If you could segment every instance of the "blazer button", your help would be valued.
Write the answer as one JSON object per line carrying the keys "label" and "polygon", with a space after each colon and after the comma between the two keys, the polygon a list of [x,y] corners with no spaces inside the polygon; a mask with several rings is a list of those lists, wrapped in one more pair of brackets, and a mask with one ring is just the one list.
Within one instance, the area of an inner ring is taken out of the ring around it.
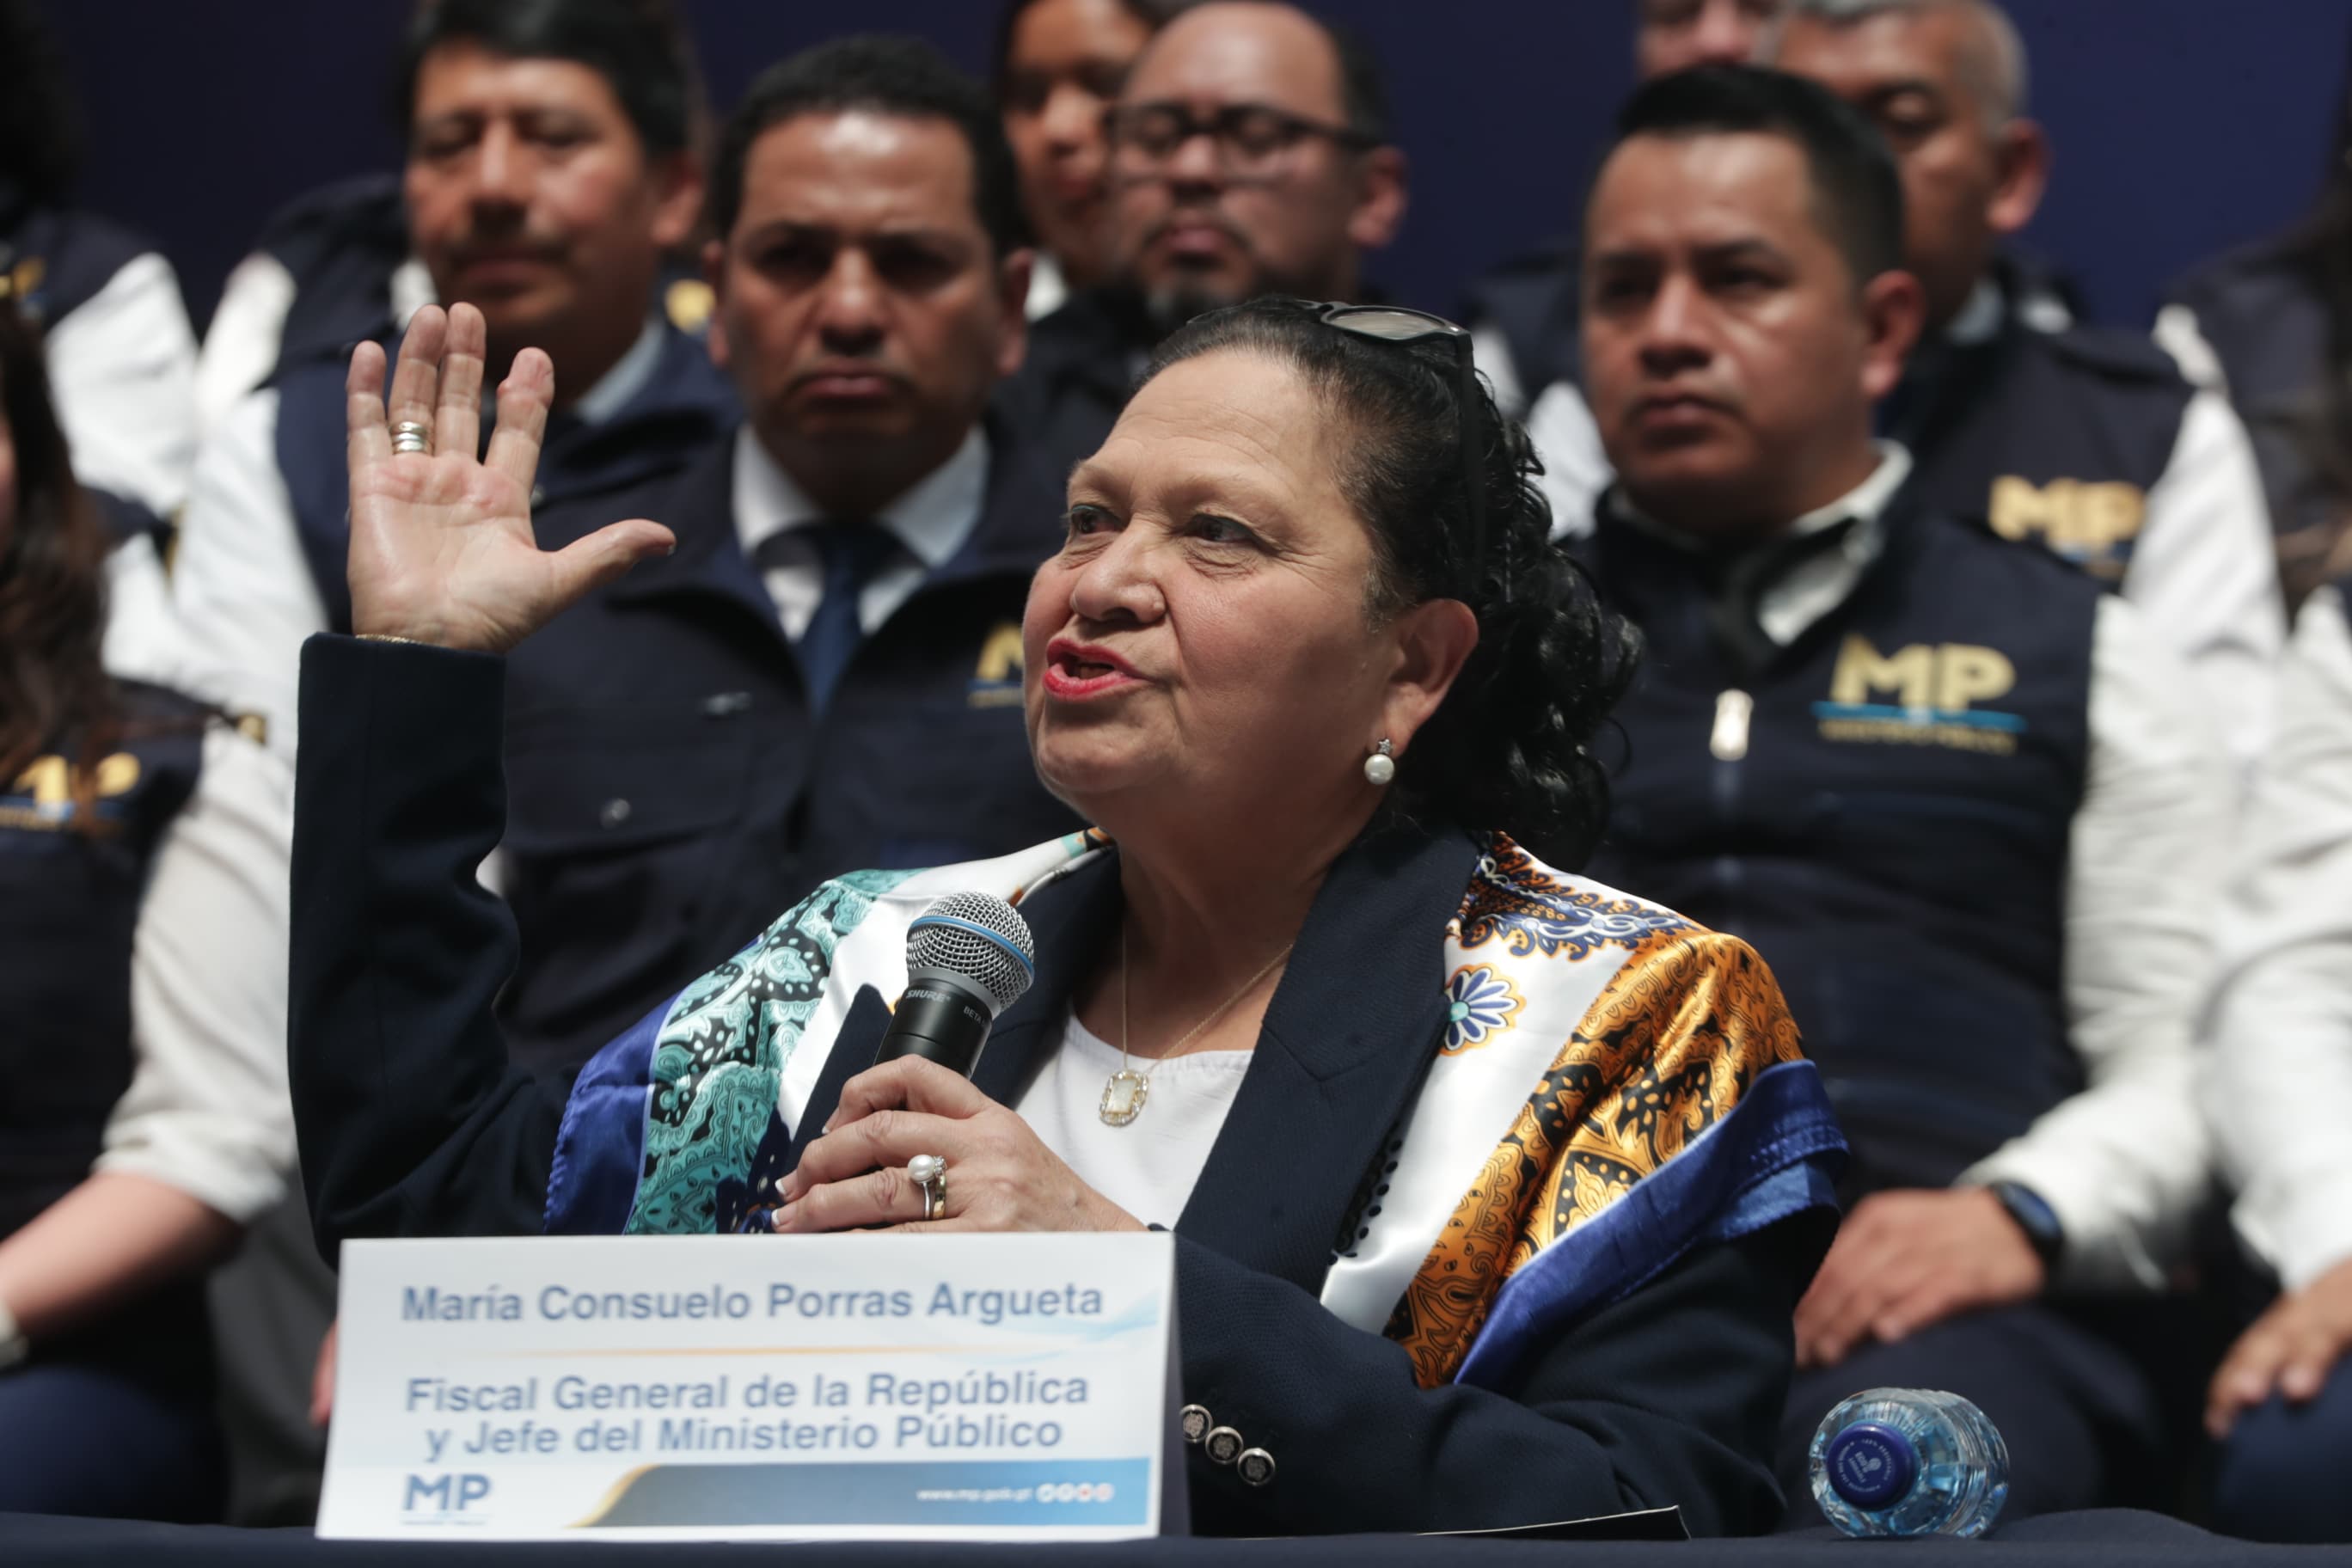
{"label": "blazer button", "polygon": [[1180,1428],[1184,1443],[1192,1446],[1199,1446],[1213,1423],[1211,1414],[1204,1406],[1194,1404],[1184,1406],[1180,1412]]}
{"label": "blazer button", "polygon": [[1212,1462],[1221,1466],[1233,1465],[1245,1447],[1244,1440],[1235,1429],[1220,1426],[1207,1432],[1202,1441],[1205,1455]]}
{"label": "blazer button", "polygon": [[619,827],[628,820],[632,813],[632,804],[625,798],[616,798],[607,801],[599,812],[599,820],[602,826],[608,829]]}
{"label": "blazer button", "polygon": [[542,486],[534,485],[530,495],[530,504],[535,510],[545,503],[546,493]]}
{"label": "blazer button", "polygon": [[1237,1475],[1244,1484],[1254,1487],[1261,1487],[1269,1483],[1276,1474],[1276,1464],[1271,1455],[1262,1448],[1251,1447],[1240,1454],[1236,1461]]}

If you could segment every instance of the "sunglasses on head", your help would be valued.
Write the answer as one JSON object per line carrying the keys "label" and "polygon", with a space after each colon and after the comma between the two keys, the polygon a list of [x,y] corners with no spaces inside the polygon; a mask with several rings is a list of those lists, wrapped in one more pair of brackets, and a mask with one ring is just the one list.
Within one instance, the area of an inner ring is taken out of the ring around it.
{"label": "sunglasses on head", "polygon": [[1397,344],[1409,344],[1430,339],[1449,341],[1457,363],[1460,458],[1470,530],[1468,585],[1473,589],[1482,580],[1486,562],[1487,527],[1483,467],[1486,432],[1479,426],[1482,398],[1476,383],[1471,334],[1463,327],[1431,313],[1389,306],[1329,303],[1317,308],[1318,321],[1360,337]]}

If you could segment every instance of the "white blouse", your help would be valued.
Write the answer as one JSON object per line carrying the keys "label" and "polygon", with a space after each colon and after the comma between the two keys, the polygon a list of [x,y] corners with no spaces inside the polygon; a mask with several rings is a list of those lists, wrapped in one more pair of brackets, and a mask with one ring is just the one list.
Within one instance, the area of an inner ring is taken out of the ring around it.
{"label": "white blouse", "polygon": [[1157,1063],[1136,1058],[1134,1069],[1150,1075],[1148,1100],[1134,1121],[1122,1127],[1103,1122],[1098,1110],[1106,1083],[1123,1066],[1120,1049],[1091,1033],[1071,1014],[1060,1042],[1013,1107],[1053,1152],[1090,1186],[1141,1222],[1172,1226],[1182,1213],[1252,1059],[1247,1050],[1196,1051]]}

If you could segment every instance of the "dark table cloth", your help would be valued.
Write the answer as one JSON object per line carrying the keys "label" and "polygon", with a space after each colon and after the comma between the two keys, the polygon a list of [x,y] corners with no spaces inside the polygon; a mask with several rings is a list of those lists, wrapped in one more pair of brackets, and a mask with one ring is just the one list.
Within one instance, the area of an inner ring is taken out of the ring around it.
{"label": "dark table cloth", "polygon": [[2128,1565],[2352,1563],[2352,1547],[2265,1547],[2220,1537],[2158,1515],[2119,1510],[2025,1520],[1982,1541],[1847,1542],[1826,1530],[1759,1540],[1651,1543],[1361,1536],[1258,1541],[1169,1540],[1116,1544],[944,1546],[924,1543],[504,1543],[471,1541],[456,1532],[430,1541],[391,1542],[319,1542],[305,1531],[245,1531],[0,1514],[0,1563],[15,1568],[50,1564],[133,1565],[137,1568],[357,1568],[363,1564],[430,1563],[434,1568],[535,1568],[585,1560],[601,1568],[751,1568],[768,1562],[802,1568],[1013,1568],[1022,1565],[1184,1568],[1370,1568],[1431,1563],[1487,1568],[1557,1563],[1580,1568],[1772,1568],[1824,1562],[1856,1568],[1967,1562],[1975,1568],[2105,1568]]}

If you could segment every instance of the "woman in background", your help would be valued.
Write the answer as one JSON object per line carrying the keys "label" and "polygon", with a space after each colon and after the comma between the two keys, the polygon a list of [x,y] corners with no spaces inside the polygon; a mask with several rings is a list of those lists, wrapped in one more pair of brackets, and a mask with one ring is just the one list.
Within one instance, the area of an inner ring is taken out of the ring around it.
{"label": "woman in background", "polygon": [[1027,309],[1033,321],[1053,312],[1069,294],[1103,281],[1107,154],[1103,121],[1131,65],[1157,28],[1183,8],[1186,0],[1010,0],[1001,19],[992,73],[1005,129],[1019,167],[1024,209],[1039,246]]}
{"label": "woman in background", "polygon": [[176,693],[111,678],[101,664],[107,542],[93,502],[76,484],[48,392],[39,340],[22,316],[0,303],[0,1510],[202,1521],[221,1507],[220,1441],[214,1426],[203,1276],[282,1190],[292,1142],[284,1073],[284,963],[290,779],[263,749]]}

